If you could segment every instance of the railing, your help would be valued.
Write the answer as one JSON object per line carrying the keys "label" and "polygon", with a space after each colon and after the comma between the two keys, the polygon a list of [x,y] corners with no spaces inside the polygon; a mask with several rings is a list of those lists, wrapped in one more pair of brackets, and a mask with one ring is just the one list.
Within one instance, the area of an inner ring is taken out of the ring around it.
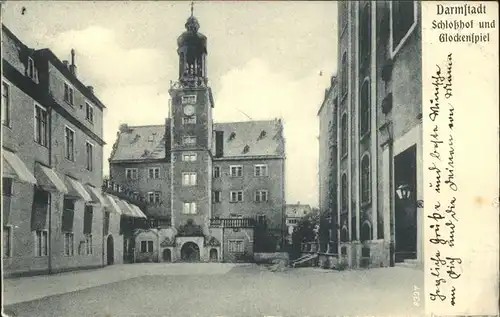
{"label": "railing", "polygon": [[256,220],[252,218],[214,218],[210,219],[210,226],[213,227],[238,228],[251,228],[255,227],[256,223]]}

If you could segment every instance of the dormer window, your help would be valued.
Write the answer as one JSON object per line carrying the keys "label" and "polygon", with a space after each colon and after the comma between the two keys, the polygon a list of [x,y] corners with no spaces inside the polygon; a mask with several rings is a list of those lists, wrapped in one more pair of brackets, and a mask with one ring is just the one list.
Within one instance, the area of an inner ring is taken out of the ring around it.
{"label": "dormer window", "polygon": [[31,78],[32,80],[37,81],[38,79],[38,73],[36,68],[35,65],[34,59],[30,57],[28,57],[27,76]]}
{"label": "dormer window", "polygon": [[74,96],[73,87],[71,87],[68,83],[64,83],[64,101],[69,104],[73,106],[74,102]]}
{"label": "dormer window", "polygon": [[262,130],[264,131],[261,131],[261,132],[258,139],[259,140],[263,139],[266,135],[267,134],[266,131]]}
{"label": "dormer window", "polygon": [[248,153],[250,148],[248,147],[250,146],[246,145],[245,146],[243,150],[243,153]]}
{"label": "dormer window", "polygon": [[234,139],[236,135],[235,132],[232,132],[229,137],[229,141],[233,140]]}
{"label": "dormer window", "polygon": [[150,135],[148,138],[148,142],[153,142],[154,140],[154,135]]}

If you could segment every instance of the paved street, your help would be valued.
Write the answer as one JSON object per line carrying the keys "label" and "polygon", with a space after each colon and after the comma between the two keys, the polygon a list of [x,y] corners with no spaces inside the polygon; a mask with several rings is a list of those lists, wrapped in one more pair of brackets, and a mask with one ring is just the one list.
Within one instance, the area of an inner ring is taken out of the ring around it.
{"label": "paved street", "polygon": [[[50,317],[67,316],[255,316],[337,316],[341,315],[402,316],[416,316],[421,314],[420,308],[413,306],[412,295],[413,285],[422,286],[422,272],[411,268],[384,268],[360,271],[347,271],[341,272],[312,268],[292,269],[282,272],[272,272],[263,266],[222,264],[136,264],[132,265],[119,265],[98,270],[28,278],[5,280],[5,312],[10,316]],[[50,296],[42,298],[45,294]]]}

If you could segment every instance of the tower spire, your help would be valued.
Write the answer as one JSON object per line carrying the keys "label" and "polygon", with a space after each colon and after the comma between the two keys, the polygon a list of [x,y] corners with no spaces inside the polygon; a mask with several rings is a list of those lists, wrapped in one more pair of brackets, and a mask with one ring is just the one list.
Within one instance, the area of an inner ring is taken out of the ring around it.
{"label": "tower spire", "polygon": [[194,7],[194,3],[192,0],[191,5],[191,18],[193,15]]}

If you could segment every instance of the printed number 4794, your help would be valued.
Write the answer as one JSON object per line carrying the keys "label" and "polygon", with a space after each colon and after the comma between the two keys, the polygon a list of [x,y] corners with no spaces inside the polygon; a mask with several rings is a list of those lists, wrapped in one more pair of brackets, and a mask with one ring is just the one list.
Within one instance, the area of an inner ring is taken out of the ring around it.
{"label": "printed number 4794", "polygon": [[420,288],[415,285],[413,287],[412,299],[413,297],[413,305],[416,306],[420,306]]}

